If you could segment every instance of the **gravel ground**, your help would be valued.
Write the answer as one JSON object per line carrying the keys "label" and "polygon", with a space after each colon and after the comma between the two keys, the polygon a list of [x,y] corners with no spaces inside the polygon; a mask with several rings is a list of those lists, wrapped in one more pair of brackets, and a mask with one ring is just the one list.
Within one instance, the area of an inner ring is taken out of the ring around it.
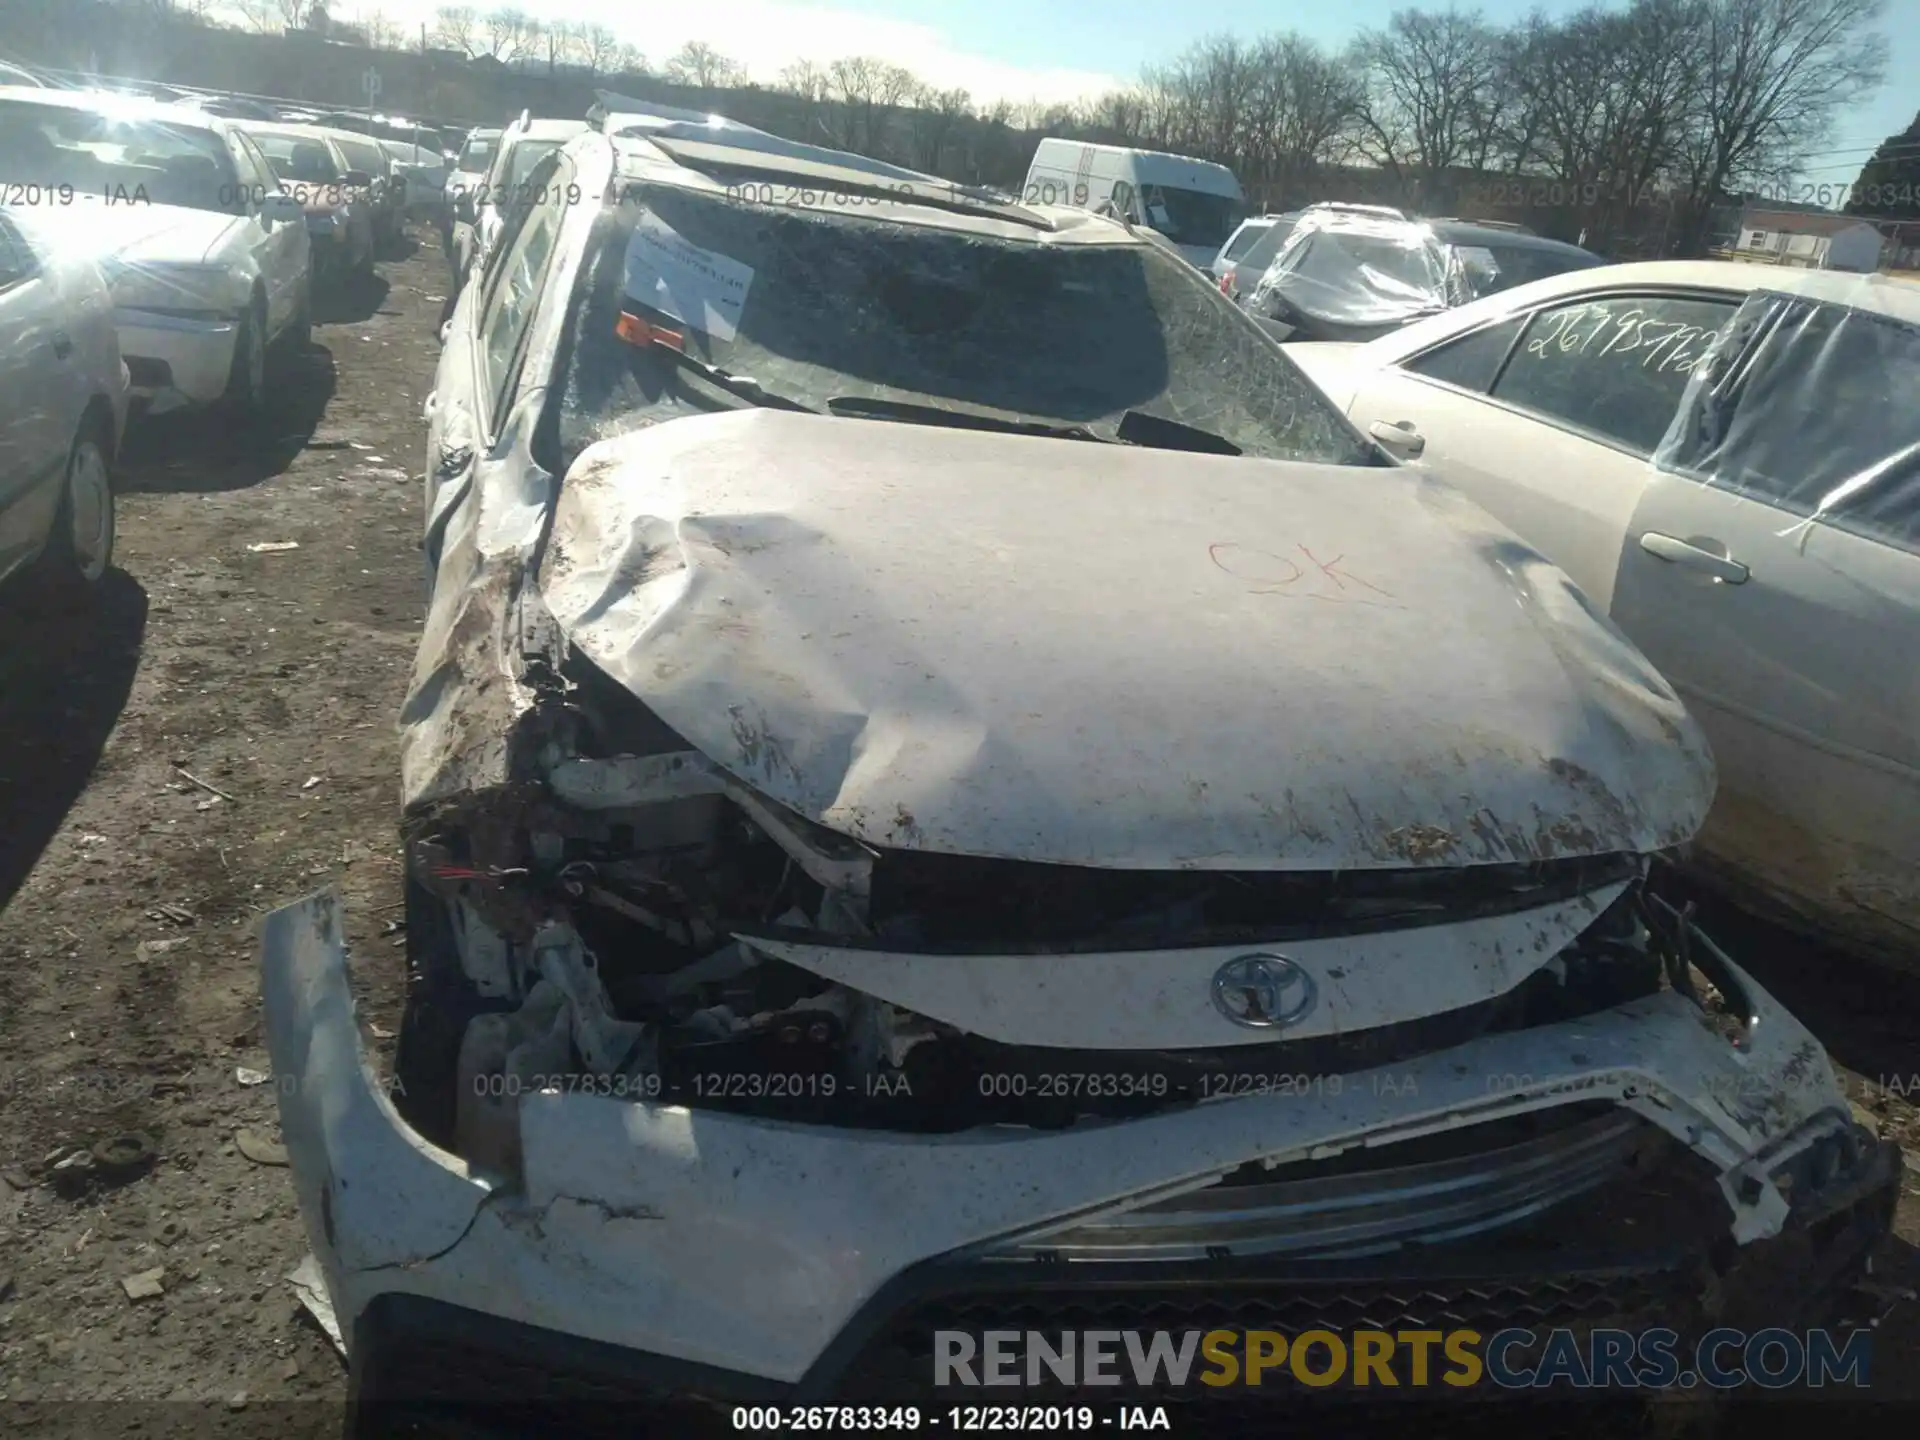
{"label": "gravel ground", "polygon": [[[93,618],[0,613],[0,1238],[0,1400],[15,1402],[1,1428],[28,1432],[337,1434],[344,1368],[284,1282],[307,1245],[281,1156],[271,1084],[246,1083],[267,1069],[258,1020],[256,926],[264,910],[331,883],[344,894],[368,1043],[384,1051],[397,1024],[402,966],[394,724],[423,613],[419,463],[447,273],[435,238],[425,231],[362,292],[323,304],[312,348],[289,361],[270,443],[251,442],[203,419],[153,422],[129,435],[118,571]],[[1907,1148],[1909,1181],[1898,1228],[1859,1307],[1883,1312],[1874,1388],[1920,1396],[1917,1306],[1893,1300],[1920,1270],[1920,990],[1735,916],[1715,918],[1731,949],[1807,1018],[1846,1068],[1858,1109]],[[152,1142],[126,1169],[91,1152],[126,1135]],[[72,1402],[191,1401],[174,1407],[74,1406]]]}

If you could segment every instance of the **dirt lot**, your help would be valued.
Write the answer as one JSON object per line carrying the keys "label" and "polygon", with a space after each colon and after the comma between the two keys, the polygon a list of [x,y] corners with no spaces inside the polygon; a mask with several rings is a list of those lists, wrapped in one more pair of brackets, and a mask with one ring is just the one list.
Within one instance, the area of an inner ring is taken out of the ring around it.
{"label": "dirt lot", "polygon": [[[238,1070],[266,1071],[258,1021],[255,936],[262,912],[331,882],[343,890],[369,1042],[381,1048],[396,1026],[401,973],[395,719],[422,614],[420,405],[430,385],[447,268],[429,236],[366,293],[326,309],[264,447],[200,422],[156,422],[130,436],[119,560],[102,613],[92,621],[0,614],[0,1292],[0,1400],[195,1400],[194,1415],[265,1435],[338,1433],[332,1407],[345,1387],[340,1359],[299,1309],[284,1277],[307,1250],[286,1170],[266,1161],[278,1136],[271,1084],[244,1084]],[[1896,1287],[1914,1284],[1920,1212],[1920,994],[1746,922],[1733,921],[1729,946],[1798,1007],[1853,1073],[1857,1101],[1911,1156],[1901,1231],[1859,1313],[1887,1310]],[[1891,1307],[1876,1357],[1876,1384],[1920,1395],[1920,1327],[1910,1304]],[[55,1168],[71,1152],[136,1133],[152,1139],[155,1158],[123,1175],[98,1162]],[[159,1268],[161,1294],[131,1299],[122,1281]],[[84,1429],[117,1432],[134,1424],[130,1411],[92,1414]],[[298,549],[255,553],[250,546],[291,540]]]}

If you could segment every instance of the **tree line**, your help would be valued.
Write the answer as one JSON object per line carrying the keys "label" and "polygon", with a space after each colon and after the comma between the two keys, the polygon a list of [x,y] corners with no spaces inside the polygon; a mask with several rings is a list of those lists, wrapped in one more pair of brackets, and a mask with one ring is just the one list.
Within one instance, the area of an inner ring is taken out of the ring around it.
{"label": "tree line", "polygon": [[[1321,199],[1386,200],[1428,213],[1494,214],[1601,248],[1652,231],[1663,253],[1699,253],[1717,208],[1746,193],[1785,194],[1792,176],[1839,169],[1818,163],[1839,112],[1881,83],[1887,63],[1883,0],[1633,0],[1500,25],[1473,8],[1406,9],[1337,49],[1290,30],[1252,37],[1218,34],[1145,71],[1136,83],[1069,104],[981,101],[872,54],[794,63],[763,77],[704,41],[653,62],[603,24],[538,20],[519,8],[442,7],[418,35],[406,35],[376,8],[312,0],[228,0],[226,7],[258,30],[305,28],[379,48],[436,50],[523,74],[566,74],[611,84],[640,77],[698,91],[714,110],[780,114],[782,132],[966,181],[1017,185],[1039,134],[1173,151],[1230,165],[1256,201],[1277,210]],[[1887,218],[1920,217],[1920,203],[1886,181],[1896,159],[1908,175],[1919,149],[1884,151],[1855,188],[1875,203],[1851,206]],[[207,24],[219,0],[138,0]]]}

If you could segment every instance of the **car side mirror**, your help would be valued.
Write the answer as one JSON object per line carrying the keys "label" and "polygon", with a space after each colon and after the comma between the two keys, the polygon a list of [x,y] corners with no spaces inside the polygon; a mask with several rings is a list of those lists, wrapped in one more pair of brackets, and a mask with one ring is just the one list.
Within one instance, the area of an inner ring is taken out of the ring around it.
{"label": "car side mirror", "polygon": [[279,223],[302,223],[304,219],[304,208],[299,200],[291,194],[275,193],[265,197],[260,213],[262,223],[270,228]]}
{"label": "car side mirror", "polygon": [[339,183],[344,186],[356,188],[367,188],[373,185],[372,177],[362,170],[349,170],[339,177]]}

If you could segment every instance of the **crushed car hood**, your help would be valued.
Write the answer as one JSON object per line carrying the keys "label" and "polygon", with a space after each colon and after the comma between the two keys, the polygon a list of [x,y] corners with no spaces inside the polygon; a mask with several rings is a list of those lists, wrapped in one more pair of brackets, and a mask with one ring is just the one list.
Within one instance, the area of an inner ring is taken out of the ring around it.
{"label": "crushed car hood", "polygon": [[573,645],[711,758],[761,794],[870,845],[1120,868],[1365,868],[1505,862],[1674,846],[1698,829],[1714,790],[1710,757],[1674,692],[1557,570],[1453,490],[1410,471],[1295,464],[756,410],[665,422],[584,450],[562,484],[538,584]]}

